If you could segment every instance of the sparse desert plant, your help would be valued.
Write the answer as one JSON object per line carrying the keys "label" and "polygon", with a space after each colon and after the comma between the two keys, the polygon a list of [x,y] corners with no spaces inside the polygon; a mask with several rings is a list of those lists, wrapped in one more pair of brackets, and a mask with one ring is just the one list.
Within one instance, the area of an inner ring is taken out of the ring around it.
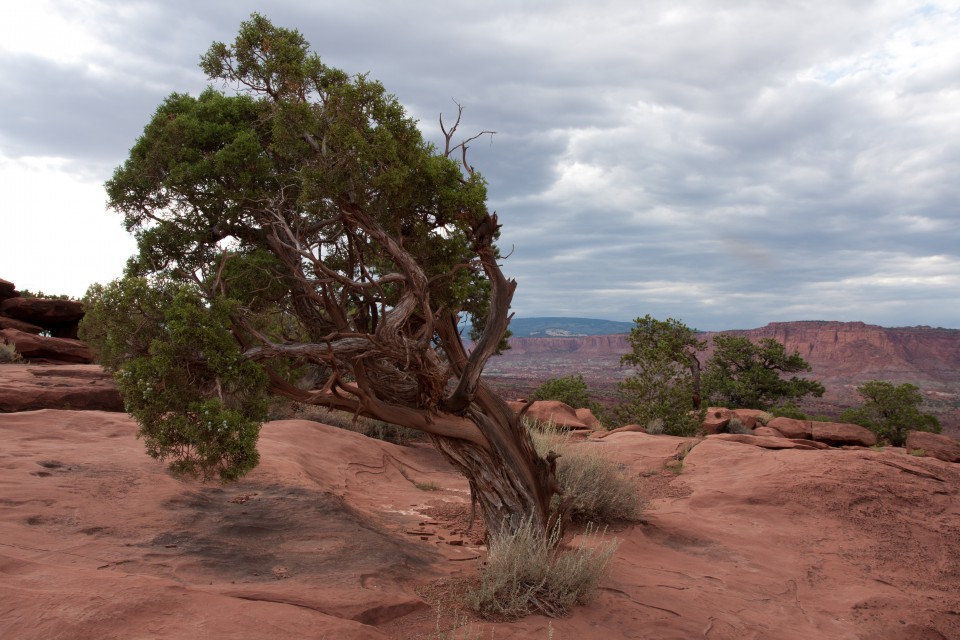
{"label": "sparse desert plant", "polygon": [[526,520],[512,534],[491,539],[487,564],[482,570],[478,586],[466,595],[469,607],[486,618],[509,620],[516,619],[534,611],[552,617],[564,615],[576,604],[585,602],[602,578],[619,544],[616,539],[607,540],[602,532],[589,528],[576,547],[568,550],[559,548],[559,527],[554,528],[549,537]]}
{"label": "sparse desert plant", "polygon": [[677,451],[673,458],[664,463],[664,468],[676,474],[680,474],[684,467],[685,459],[691,450],[702,441],[702,438],[697,438],[682,445]]}
{"label": "sparse desert plant", "polygon": [[431,481],[425,482],[415,482],[414,485],[416,488],[422,491],[436,491],[440,490],[440,486],[438,483]]}
{"label": "sparse desert plant", "polygon": [[656,435],[660,435],[664,433],[665,428],[665,424],[662,418],[655,418],[646,423],[645,429],[647,434]]}
{"label": "sparse desert plant", "polygon": [[539,455],[545,456],[552,451],[558,454],[556,474],[557,480],[564,492],[562,496],[555,496],[552,508],[558,508],[562,503],[575,522],[591,523],[607,523],[624,520],[634,520],[639,516],[643,506],[636,483],[621,466],[603,456],[601,451],[589,448],[588,444],[574,445],[566,432],[534,426],[531,430],[534,445]]}
{"label": "sparse desert plant", "polygon": [[0,364],[18,364],[24,361],[20,353],[16,349],[14,345],[5,343],[0,343]]}
{"label": "sparse desert plant", "polygon": [[733,434],[750,434],[751,430],[747,428],[743,421],[736,417],[731,417],[726,427],[726,432]]}
{"label": "sparse desert plant", "polygon": [[765,426],[776,417],[773,414],[769,412],[762,412],[757,416],[757,420],[761,425]]}
{"label": "sparse desert plant", "polygon": [[925,457],[926,453],[924,449],[913,449],[915,450],[910,450],[910,455],[918,457]]}

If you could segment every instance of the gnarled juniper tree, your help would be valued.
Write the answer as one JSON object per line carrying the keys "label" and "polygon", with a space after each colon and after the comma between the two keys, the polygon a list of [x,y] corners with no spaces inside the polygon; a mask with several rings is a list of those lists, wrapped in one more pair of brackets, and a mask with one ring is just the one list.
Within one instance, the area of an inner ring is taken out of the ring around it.
{"label": "gnarled juniper tree", "polygon": [[[466,162],[466,142],[453,145],[455,126],[449,127],[443,152],[428,144],[396,99],[377,82],[325,66],[297,31],[276,27],[255,13],[232,44],[214,43],[200,63],[210,78],[238,90],[230,95],[211,87],[198,96],[174,94],[165,99],[107,186],[110,206],[124,215],[125,227],[137,237],[139,251],[120,280],[90,289],[83,335],[97,347],[103,364],[114,371],[150,454],[185,472],[228,479],[241,476],[257,464],[256,442],[269,394],[371,417],[426,432],[442,454],[467,476],[489,533],[510,533],[526,518],[545,528],[554,481],[552,463],[538,456],[516,414],[480,380],[481,371],[506,332],[515,282],[504,277],[498,264],[496,216],[487,211],[485,181]],[[457,328],[458,316],[467,313],[482,330],[472,352],[466,351]]]}

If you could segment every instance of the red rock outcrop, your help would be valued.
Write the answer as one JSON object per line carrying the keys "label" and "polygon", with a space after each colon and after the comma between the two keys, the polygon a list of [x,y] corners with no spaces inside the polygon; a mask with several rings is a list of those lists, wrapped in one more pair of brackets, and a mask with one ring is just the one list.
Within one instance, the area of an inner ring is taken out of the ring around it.
{"label": "red rock outcrop", "polygon": [[0,300],[4,300],[6,299],[15,297],[19,295],[16,291],[15,286],[12,282],[7,281],[3,279],[0,279]]}
{"label": "red rock outcrop", "polygon": [[15,297],[0,301],[0,313],[10,317],[25,321],[45,327],[56,327],[75,326],[84,315],[81,302],[71,300],[36,298]]}
{"label": "red rock outcrop", "polygon": [[926,432],[916,431],[910,431],[907,436],[905,447],[908,451],[922,450],[925,456],[936,458],[947,462],[960,463],[960,441],[948,436]]}
{"label": "red rock outcrop", "polygon": [[[589,425],[579,418],[576,410],[563,402],[551,400],[533,401],[524,415],[537,422],[570,429],[592,429]],[[516,411],[521,411],[527,403],[521,401],[515,401],[507,403]]]}
{"label": "red rock outcrop", "polygon": [[751,445],[767,449],[795,449],[820,450],[811,441],[801,440],[793,440],[781,437],[772,437],[760,435],[722,433],[706,436],[709,438]]}
{"label": "red rock outcrop", "polygon": [[773,437],[781,438],[785,437],[781,432],[776,429],[772,427],[766,426],[759,426],[753,429],[753,434],[758,436]]}
{"label": "red rock outcrop", "polygon": [[27,360],[45,362],[74,362],[87,363],[93,360],[93,353],[76,339],[80,320],[85,315],[80,301],[62,299],[23,297],[8,280],[0,280],[0,342],[12,344],[20,355]]}
{"label": "red rock outcrop", "polygon": [[774,428],[788,438],[801,439],[808,439],[812,438],[812,421],[795,419],[783,417],[776,417],[767,423],[767,426]]}
{"label": "red rock outcrop", "polygon": [[0,316],[0,329],[15,329],[26,333],[39,334],[44,331],[43,327],[9,317],[4,316]]}
{"label": "red rock outcrop", "polygon": [[874,446],[877,442],[877,437],[873,432],[861,426],[852,424],[813,421],[811,425],[812,431],[811,438],[816,441],[823,442],[835,446]]}
{"label": "red rock outcrop", "polygon": [[503,354],[509,357],[536,354],[576,353],[580,355],[607,355],[614,354],[621,355],[626,353],[630,350],[625,334],[571,337],[519,338],[511,338],[509,342],[511,349]]}
{"label": "red rock outcrop", "polygon": [[599,419],[594,415],[593,411],[587,408],[578,408],[574,410],[577,417],[579,419],[591,429],[595,430],[599,430],[603,428],[603,426]]}
{"label": "red rock outcrop", "polygon": [[58,409],[124,411],[124,404],[112,377],[97,365],[77,365],[65,364],[53,365],[33,364],[21,365],[0,365],[0,412],[14,412],[44,409]]}
{"label": "red rock outcrop", "polygon": [[0,334],[0,341],[15,345],[16,350],[27,360],[79,363],[91,363],[95,357],[88,346],[79,340],[73,339],[51,337],[19,331],[15,329],[1,329]]}
{"label": "red rock outcrop", "polygon": [[731,410],[724,408],[712,407],[707,409],[706,415],[702,424],[704,432],[708,434],[717,434],[725,431],[733,414]]}
{"label": "red rock outcrop", "polygon": [[[0,487],[0,636],[21,640],[118,638],[252,640],[265,637],[411,640],[441,635],[518,640],[547,638],[603,640],[641,636],[648,639],[915,640],[960,638],[960,512],[960,465],[906,455],[900,450],[774,450],[742,445],[724,435],[700,440],[623,432],[577,445],[621,463],[650,500],[641,522],[617,528],[618,550],[593,599],[561,619],[535,615],[513,622],[443,619],[417,593],[441,593],[444,615],[455,586],[472,577],[486,550],[459,533],[469,513],[469,487],[435,450],[425,446],[399,447],[300,419],[264,424],[260,439],[261,465],[238,482],[220,485],[177,479],[145,454],[129,416],[96,412],[43,411],[0,415]],[[662,469],[679,451],[688,451],[679,475]],[[416,487],[424,480],[436,485],[435,492]]]}

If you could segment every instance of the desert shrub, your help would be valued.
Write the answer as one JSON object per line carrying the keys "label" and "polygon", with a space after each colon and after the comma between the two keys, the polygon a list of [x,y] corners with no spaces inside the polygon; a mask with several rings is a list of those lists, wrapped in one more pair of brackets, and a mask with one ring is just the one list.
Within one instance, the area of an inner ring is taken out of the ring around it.
{"label": "desert shrub", "polygon": [[575,604],[586,602],[604,574],[619,544],[618,540],[607,540],[597,530],[588,530],[574,549],[564,550],[558,548],[559,528],[548,536],[527,520],[511,535],[495,538],[490,543],[488,561],[482,570],[478,586],[467,594],[467,606],[486,618],[513,620],[535,611],[553,617],[565,615]]}
{"label": "desert shrub", "polygon": [[776,417],[775,415],[769,412],[763,412],[757,416],[757,420],[761,425],[766,426],[770,421]]}
{"label": "desert shrub", "polygon": [[12,344],[0,343],[0,364],[18,364],[24,361],[20,354]]}
{"label": "desert shrub", "polygon": [[745,424],[737,417],[731,417],[726,427],[726,432],[733,434],[750,434],[751,430],[747,428]]}
{"label": "desert shrub", "polygon": [[560,455],[557,461],[557,480],[564,492],[563,496],[555,496],[553,508],[558,508],[562,501],[575,522],[590,523],[604,523],[636,519],[642,510],[642,502],[635,482],[620,465],[604,457],[600,451],[583,446],[574,446],[566,432],[536,426],[531,428],[534,445],[539,455],[545,456],[551,451]]}
{"label": "desert shrub", "polygon": [[665,424],[663,418],[653,418],[646,424],[645,429],[646,433],[653,435],[659,435],[664,433],[665,428]]}

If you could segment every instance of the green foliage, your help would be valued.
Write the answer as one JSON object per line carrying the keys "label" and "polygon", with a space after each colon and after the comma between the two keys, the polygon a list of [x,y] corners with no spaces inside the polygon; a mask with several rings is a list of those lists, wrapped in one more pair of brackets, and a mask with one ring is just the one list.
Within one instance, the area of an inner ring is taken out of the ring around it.
{"label": "green foliage", "polygon": [[715,350],[704,375],[704,387],[711,404],[733,408],[745,408],[769,410],[775,407],[796,401],[808,395],[822,396],[824,388],[819,382],[794,376],[784,380],[783,374],[810,371],[810,365],[796,352],[788,356],[783,344],[771,338],[765,338],[755,343],[744,337],[722,334],[713,337]]}
{"label": "green foliage", "polygon": [[564,492],[562,496],[554,496],[554,508],[558,507],[563,502],[574,522],[603,524],[638,519],[643,507],[636,483],[621,466],[608,459],[598,449],[590,449],[588,445],[577,445],[570,441],[569,433],[539,426],[531,426],[531,435],[538,454],[544,458],[551,451],[560,455],[556,466],[557,481]]}
{"label": "green foliage", "polygon": [[[418,335],[426,317],[445,320],[461,313],[487,319],[491,292],[488,277],[476,256],[476,227],[488,217],[485,182],[478,172],[462,173],[459,165],[424,140],[416,124],[380,83],[324,65],[298,31],[276,27],[262,16],[253,13],[232,44],[214,43],[200,62],[211,81],[240,89],[240,95],[228,95],[211,86],[197,96],[174,92],[161,103],[123,164],[106,184],[109,206],[124,216],[125,228],[137,238],[138,254],[129,260],[123,279],[88,291],[88,312],[80,330],[107,368],[114,372],[151,455],[169,461],[178,472],[236,478],[257,465],[256,439],[267,410],[266,392],[282,383],[293,389],[321,389],[326,381],[366,384],[383,371],[413,385],[415,397],[432,399],[425,384],[444,387],[415,368],[446,371],[437,357],[424,364],[433,334]],[[411,298],[402,298],[412,270],[417,274],[415,307],[408,334],[391,325],[400,365],[372,352],[350,354],[363,373],[315,355],[334,340],[382,333],[386,315]],[[290,355],[280,347],[313,347],[310,356]],[[409,269],[399,262],[407,259],[419,268]]]}
{"label": "green foliage", "polygon": [[805,413],[794,403],[786,403],[786,404],[776,407],[770,409],[769,413],[776,417],[783,417],[801,420],[809,420],[810,416]]}
{"label": "green foliage", "polygon": [[260,424],[266,416],[266,378],[259,366],[242,358],[238,344],[228,330],[232,301],[220,297],[208,303],[189,285],[159,280],[152,286],[143,278],[127,278],[106,286],[92,286],[86,297],[87,312],[81,328],[81,338],[97,346],[102,366],[114,373],[128,411],[137,421],[149,455],[161,460],[169,460],[172,471],[225,479],[235,479],[257,465],[258,455],[255,446]]}
{"label": "green foliage", "polygon": [[604,575],[619,544],[617,540],[607,541],[599,532],[588,529],[575,548],[567,550],[558,549],[559,532],[556,528],[549,537],[527,520],[512,535],[493,539],[490,544],[488,560],[481,573],[479,586],[467,594],[468,604],[473,610],[487,618],[506,620],[516,619],[534,611],[554,618],[568,613],[575,604],[586,602]]}
{"label": "green foliage", "polygon": [[0,342],[0,364],[19,364],[23,362],[23,358],[17,350],[14,345]]}
{"label": "green foliage", "polygon": [[589,408],[597,418],[601,420],[604,415],[603,407],[597,402],[591,399],[588,387],[581,374],[549,379],[543,383],[531,395],[532,400],[554,400],[562,402],[574,408]]}
{"label": "green foliage", "polygon": [[703,418],[703,410],[698,408],[699,398],[699,362],[696,355],[706,344],[696,338],[696,332],[675,319],[657,320],[648,315],[635,320],[636,326],[632,329],[628,338],[632,351],[621,358],[621,366],[632,366],[634,374],[617,385],[621,401],[615,412],[621,422],[647,425],[656,419],[662,421],[663,433],[681,436],[694,435],[700,431]]}
{"label": "green foliage", "polygon": [[582,375],[580,374],[547,380],[536,389],[530,397],[535,400],[554,400],[562,402],[574,408],[590,408],[592,403],[587,386]]}
{"label": "green foliage", "polygon": [[907,383],[896,385],[887,381],[873,380],[856,389],[865,401],[862,406],[845,410],[840,417],[841,421],[860,425],[873,431],[878,437],[894,446],[904,446],[909,431],[923,431],[940,433],[941,429],[938,419],[934,415],[921,413],[919,409],[924,400],[917,385]]}

